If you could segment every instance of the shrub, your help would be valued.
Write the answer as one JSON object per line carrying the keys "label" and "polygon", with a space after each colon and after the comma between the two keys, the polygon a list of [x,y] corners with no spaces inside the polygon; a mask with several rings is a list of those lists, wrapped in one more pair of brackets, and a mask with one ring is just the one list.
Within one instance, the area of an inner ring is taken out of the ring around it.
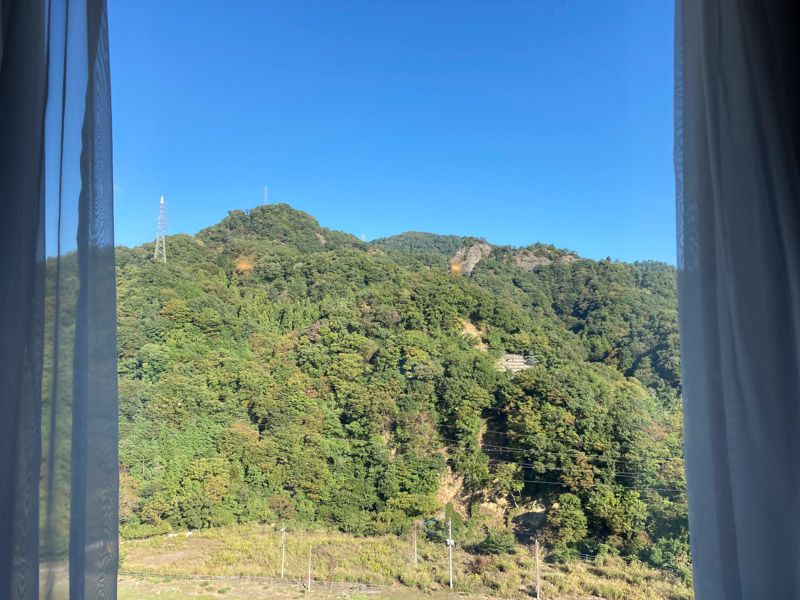
{"label": "shrub", "polygon": [[691,566],[680,566],[677,570],[678,575],[684,584],[690,588],[693,584],[693,574]]}
{"label": "shrub", "polygon": [[120,526],[119,531],[120,536],[125,539],[141,539],[172,532],[172,526],[167,522],[163,522],[157,525],[142,524],[134,522],[130,522]]}
{"label": "shrub", "polygon": [[481,552],[491,554],[504,554],[513,552],[516,548],[516,540],[513,532],[507,529],[495,529],[489,531],[486,537],[476,548]]}
{"label": "shrub", "polygon": [[588,522],[579,497],[570,493],[560,494],[558,502],[548,515],[545,533],[546,539],[552,543],[554,551],[559,557],[575,556],[575,544],[584,539],[588,532],[587,526]]}
{"label": "shrub", "polygon": [[470,559],[467,563],[466,567],[468,572],[474,574],[481,574],[485,571],[486,567],[490,565],[492,560],[490,556],[484,555],[476,555]]}
{"label": "shrub", "polygon": [[689,546],[688,542],[678,538],[659,538],[649,551],[649,559],[652,564],[658,567],[665,568],[677,568],[680,564],[686,560],[689,554]]}

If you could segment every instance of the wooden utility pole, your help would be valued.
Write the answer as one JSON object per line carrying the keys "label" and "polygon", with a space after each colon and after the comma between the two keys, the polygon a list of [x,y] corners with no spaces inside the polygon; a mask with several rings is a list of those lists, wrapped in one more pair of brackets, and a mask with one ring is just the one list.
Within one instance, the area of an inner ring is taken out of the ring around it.
{"label": "wooden utility pole", "polygon": [[535,540],[535,557],[536,579],[536,594],[535,596],[536,600],[540,600],[540,568],[539,547],[538,536]]}
{"label": "wooden utility pole", "polygon": [[412,526],[413,536],[413,563],[415,567],[418,565],[417,544],[417,536],[418,522],[415,521]]}
{"label": "wooden utility pole", "polygon": [[307,588],[310,593],[311,590],[311,567],[312,549],[312,545],[310,545],[309,548],[308,569],[308,581]]}
{"label": "wooden utility pole", "polygon": [[452,519],[448,518],[448,536],[447,543],[449,550],[449,585],[450,589],[453,589],[453,580],[452,557],[452,552],[454,541],[452,538],[452,525],[451,520]]}
{"label": "wooden utility pole", "polygon": [[285,537],[286,533],[285,522],[280,532],[282,533],[281,540],[282,551],[281,560],[281,579],[285,578],[284,577],[284,569],[285,559],[286,539]]}

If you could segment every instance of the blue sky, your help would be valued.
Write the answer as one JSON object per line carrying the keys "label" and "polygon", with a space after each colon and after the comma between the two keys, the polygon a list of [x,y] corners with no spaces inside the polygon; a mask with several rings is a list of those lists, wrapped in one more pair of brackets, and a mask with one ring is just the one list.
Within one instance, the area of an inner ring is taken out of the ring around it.
{"label": "blue sky", "polygon": [[324,226],[372,239],[411,230],[486,237],[491,243],[525,245],[540,241],[571,249],[591,258],[675,261],[672,90],[673,0],[498,0],[308,1],[304,0],[215,2],[195,1],[109,0],[113,113],[116,243],[133,246],[155,238],[159,196],[166,195],[173,232],[193,233],[222,219],[229,210],[262,204],[264,185],[269,185],[269,202],[284,202],[314,215]]}

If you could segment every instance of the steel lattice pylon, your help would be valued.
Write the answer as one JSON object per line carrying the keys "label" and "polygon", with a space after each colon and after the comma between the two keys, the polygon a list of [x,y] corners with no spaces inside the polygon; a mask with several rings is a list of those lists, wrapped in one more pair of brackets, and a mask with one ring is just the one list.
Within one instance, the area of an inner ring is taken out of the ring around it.
{"label": "steel lattice pylon", "polygon": [[166,263],[166,253],[165,236],[167,228],[167,219],[166,214],[167,206],[162,195],[161,199],[158,224],[158,229],[154,255],[154,260]]}

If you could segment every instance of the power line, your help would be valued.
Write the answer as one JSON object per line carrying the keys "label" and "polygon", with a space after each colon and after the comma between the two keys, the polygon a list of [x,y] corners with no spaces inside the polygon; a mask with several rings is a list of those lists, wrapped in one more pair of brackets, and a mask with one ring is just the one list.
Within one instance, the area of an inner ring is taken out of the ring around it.
{"label": "power line", "polygon": [[[547,471],[581,471],[595,475],[604,476],[612,478],[621,477],[628,479],[637,479],[642,476],[652,475],[649,473],[614,473],[610,472],[594,471],[587,469],[576,468],[573,470],[570,469],[548,468]],[[629,490],[645,490],[669,492],[684,492],[687,491],[675,488],[659,488],[640,486],[634,486],[618,485],[618,487]],[[513,481],[520,481],[524,483],[537,483],[569,486],[574,484],[560,482],[535,480],[531,479],[516,479]],[[502,460],[490,458],[488,462],[493,463],[514,464],[527,469],[532,469],[532,467],[525,464],[512,461]],[[455,464],[455,460],[450,458],[445,461],[450,464]],[[595,484],[586,485],[580,484],[584,487],[595,487]]]}
{"label": "power line", "polygon": [[683,461],[683,458],[675,457],[644,457],[637,459],[624,459],[612,458],[601,455],[593,455],[578,451],[574,452],[567,451],[563,452],[551,451],[539,451],[535,449],[526,449],[507,447],[486,445],[481,447],[485,452],[522,452],[528,454],[544,454],[556,456],[568,455],[569,456],[582,456],[589,460],[600,460],[612,463],[629,464],[637,464],[646,461],[653,461],[662,463],[676,461]]}
{"label": "power line", "polygon": [[[522,438],[528,438],[533,437],[538,434],[522,434],[514,432],[494,430],[484,430],[481,434],[493,434],[511,437]],[[638,448],[638,445],[634,444],[615,444],[612,442],[604,449],[629,448]],[[458,426],[442,424],[438,424],[437,427],[460,430],[464,428]],[[575,440],[559,439],[547,440],[563,443],[575,443]],[[580,420],[575,422],[581,422]]]}
{"label": "power line", "polygon": [[[584,472],[599,475],[603,474],[615,477],[632,478],[636,478],[642,475],[649,475],[646,473],[628,473],[624,472],[620,473],[603,473],[594,470],[593,466],[589,466],[585,467],[572,467],[568,468],[550,467],[544,467],[544,471],[577,472]],[[530,463],[524,463],[520,462],[489,458],[489,462],[493,464],[501,463],[502,464],[514,464],[524,468],[534,470],[540,467]]]}
{"label": "power line", "polygon": [[[632,479],[644,476],[649,476],[653,473],[638,472],[628,473],[619,473],[607,471],[595,470],[589,471],[590,467],[585,469],[577,467],[571,472],[578,471],[583,471],[587,473],[591,473],[596,476],[604,476],[610,478],[625,478]],[[615,482],[614,487],[621,489],[643,491],[649,491],[671,493],[685,493],[686,489],[668,488],[660,488],[641,486],[634,486],[622,485]],[[535,479],[515,479],[514,481],[525,483],[534,483],[542,485],[555,485],[565,487],[570,487],[574,485],[570,483],[548,481]],[[487,457],[490,463],[516,464],[524,468],[533,469],[533,466],[528,466],[529,463],[521,463],[517,461],[508,461]],[[545,471],[553,471],[568,472],[572,469],[562,468],[551,468],[547,467]],[[581,483],[579,487],[590,488],[599,487],[596,483],[586,484]],[[446,464],[454,465],[457,461],[451,458],[448,458],[444,460]],[[295,461],[296,464],[308,465],[313,463],[302,461]],[[612,485],[610,484],[600,484],[603,485]]]}
{"label": "power line", "polygon": [[[645,476],[652,476],[653,472],[637,471],[625,471],[619,472],[613,471],[605,471],[596,465],[588,465],[585,467],[556,467],[544,466],[544,471],[575,472],[590,472],[595,475],[611,477],[633,478]],[[506,460],[487,456],[487,460],[491,463],[498,464],[513,464],[533,470],[540,467],[536,464],[522,461]],[[634,464],[642,463],[642,460],[624,460],[607,458],[600,456],[583,455],[586,460],[600,460],[611,463]],[[292,463],[309,466],[316,463],[300,460],[293,460]],[[539,452],[542,454],[560,456],[561,453],[553,452]],[[501,452],[501,450],[496,450],[482,447],[481,449],[490,452]],[[447,458],[445,462],[451,464],[456,463],[455,459]],[[532,453],[537,451],[521,449],[516,450]],[[457,440],[452,440],[444,439],[443,441],[457,442]],[[332,466],[325,462],[325,466]]]}
{"label": "power line", "polygon": [[[612,478],[620,478],[637,479],[643,475],[651,475],[647,473],[621,473],[603,472],[586,469],[577,468],[571,471],[582,471],[597,476],[604,476]],[[659,488],[643,486],[628,486],[615,483],[615,486],[622,489],[648,491],[668,492],[679,493],[685,493],[685,490],[674,488]],[[556,485],[568,487],[575,485],[571,483],[524,479],[514,479],[514,481],[526,483],[534,483],[546,485]],[[512,461],[500,461],[497,459],[489,459],[490,463],[516,464],[521,467],[531,469],[532,467]],[[581,483],[579,487],[597,487],[597,484],[593,483],[589,484]],[[569,469],[549,468],[546,471],[570,471]],[[457,461],[448,458],[447,463],[453,464]]]}
{"label": "power line", "polygon": [[[636,460],[624,459],[608,458],[601,455],[591,454],[584,451],[578,451],[566,450],[561,452],[551,451],[542,451],[530,448],[523,448],[503,446],[488,444],[481,444],[481,449],[490,452],[511,451],[522,452],[530,454],[541,454],[557,456],[569,455],[572,456],[583,456],[588,460],[601,460],[609,462],[628,463],[639,463],[646,460],[661,461],[685,460],[680,457],[659,457],[655,458],[645,457]],[[465,441],[446,438],[442,438],[442,441],[458,443]]]}
{"label": "power line", "polygon": [[[677,493],[685,493],[685,490],[680,489],[668,488],[637,487],[634,486],[617,486],[622,489],[644,491],[668,492]],[[527,483],[534,483],[546,485],[555,485],[565,487],[571,487],[574,485],[568,483],[537,480],[515,480]],[[588,485],[581,485],[580,487],[594,488],[599,486],[593,484]]]}
{"label": "power line", "polygon": [[[511,431],[489,430],[484,430],[481,434],[492,434],[511,437],[522,438],[530,438],[540,435],[538,434],[524,434]],[[638,448],[638,445],[634,444],[616,444],[612,442],[608,444],[604,444],[607,448],[605,449],[628,448]],[[464,428],[459,426],[442,424],[438,424],[437,427],[460,430]],[[565,443],[575,443],[577,440],[557,439],[555,441]],[[582,422],[582,420],[576,420],[576,424]],[[585,443],[582,439],[581,443]]]}
{"label": "power line", "polygon": [[[577,485],[573,483],[559,482],[542,480],[522,479],[515,479],[514,481],[525,483],[533,483],[543,485],[551,485],[565,487],[573,487],[596,488],[600,486],[594,483]],[[621,489],[643,491],[650,491],[670,493],[685,493],[687,490],[675,488],[659,488],[640,486],[632,486],[616,485],[617,488]]]}

